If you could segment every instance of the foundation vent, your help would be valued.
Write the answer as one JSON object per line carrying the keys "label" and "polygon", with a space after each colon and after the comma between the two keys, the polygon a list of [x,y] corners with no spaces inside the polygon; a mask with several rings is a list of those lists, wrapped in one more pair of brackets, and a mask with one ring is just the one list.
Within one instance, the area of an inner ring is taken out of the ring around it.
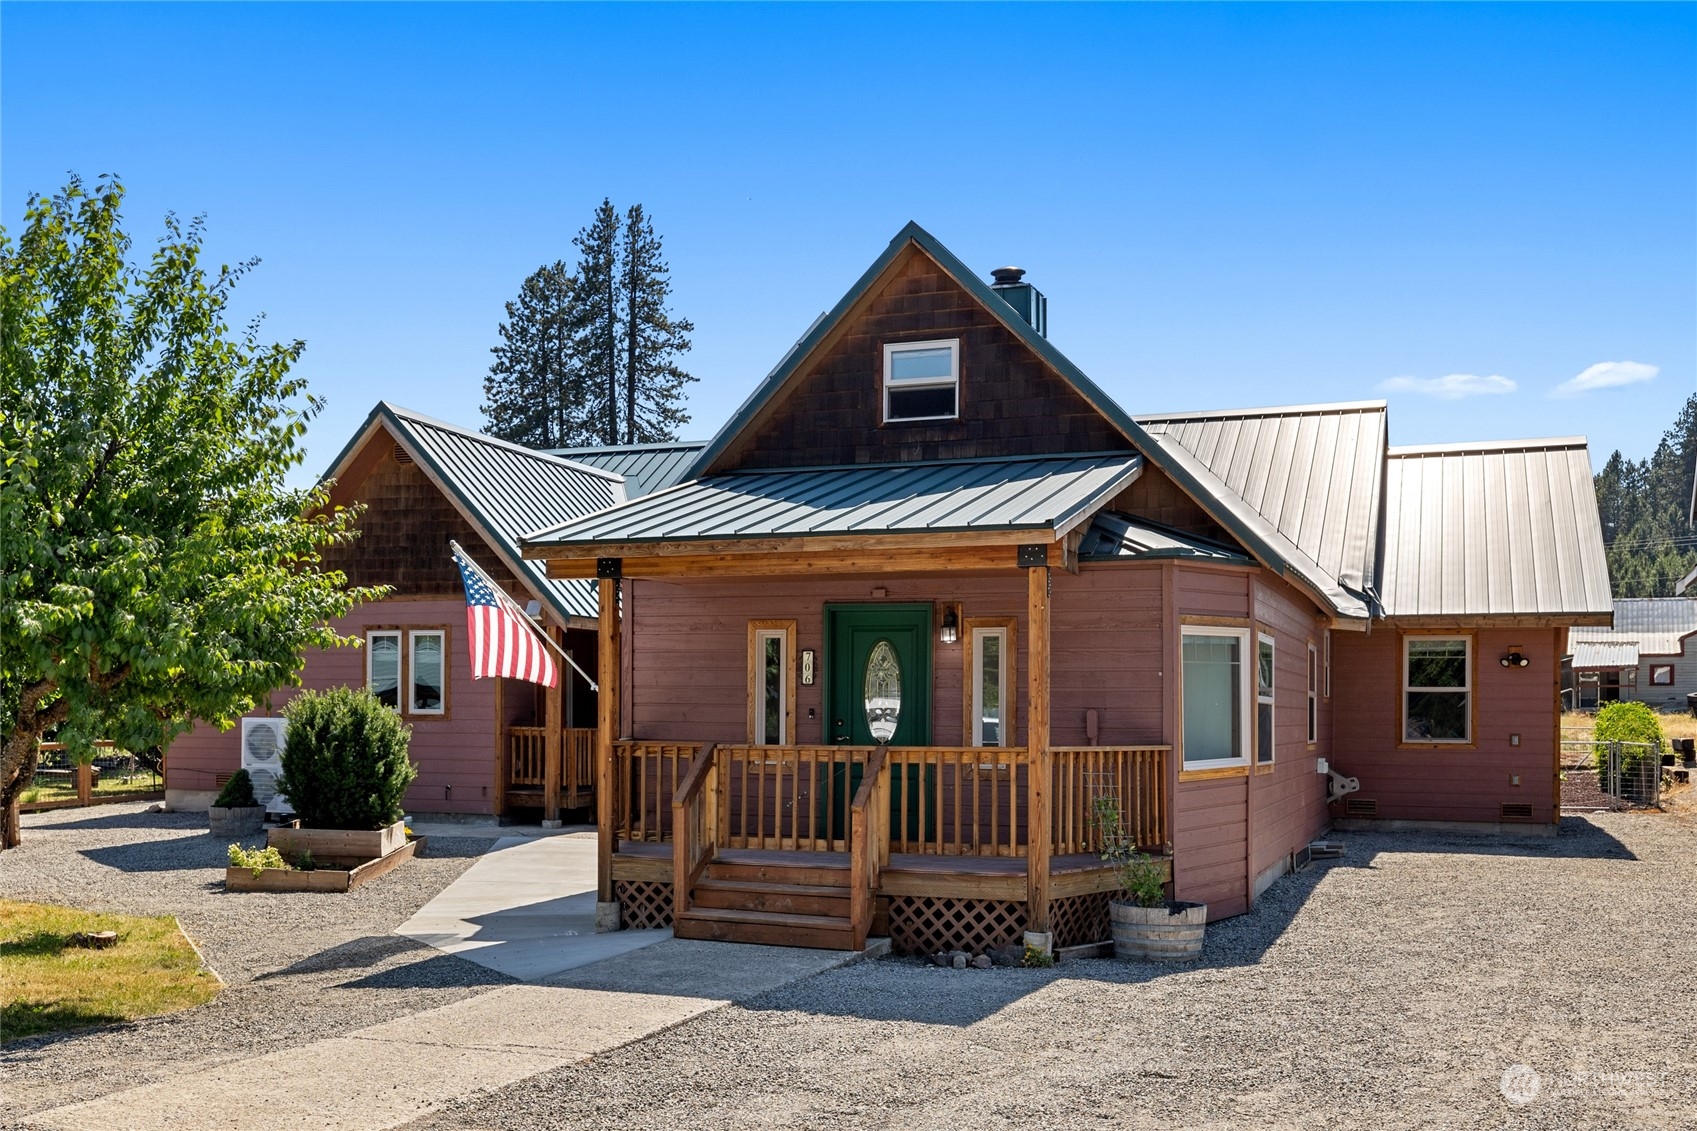
{"label": "foundation vent", "polygon": [[1377,817],[1377,801],[1372,799],[1348,798],[1345,801],[1346,817]]}
{"label": "foundation vent", "polygon": [[1501,803],[1501,820],[1531,820],[1533,816],[1532,807],[1530,803]]}
{"label": "foundation vent", "polygon": [[396,443],[394,446],[394,458],[397,463],[405,465],[409,465],[415,463],[415,461],[410,453],[400,444]]}

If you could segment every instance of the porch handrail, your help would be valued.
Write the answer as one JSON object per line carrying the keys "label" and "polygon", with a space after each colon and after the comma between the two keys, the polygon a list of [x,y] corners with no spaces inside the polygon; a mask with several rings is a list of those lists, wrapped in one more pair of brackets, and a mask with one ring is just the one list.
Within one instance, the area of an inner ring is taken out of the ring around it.
{"label": "porch handrail", "polygon": [[1135,835],[1137,846],[1145,851],[1166,852],[1171,843],[1170,808],[1167,793],[1167,774],[1171,745],[1148,744],[1144,745],[1052,747],[1053,769],[1053,797],[1052,844],[1055,855],[1099,853],[1104,849],[1103,834],[1096,820],[1095,805],[1098,798],[1111,797],[1116,801],[1125,832]]}
{"label": "porch handrail", "polygon": [[674,921],[690,909],[689,895],[701,873],[714,857],[717,828],[718,777],[715,745],[707,744],[694,758],[675,791],[672,802]]}
{"label": "porch handrail", "polygon": [[851,847],[850,916],[854,938],[854,949],[861,950],[870,931],[881,868],[888,854],[889,788],[887,748],[879,745],[867,759],[863,778],[850,804],[850,843]]}

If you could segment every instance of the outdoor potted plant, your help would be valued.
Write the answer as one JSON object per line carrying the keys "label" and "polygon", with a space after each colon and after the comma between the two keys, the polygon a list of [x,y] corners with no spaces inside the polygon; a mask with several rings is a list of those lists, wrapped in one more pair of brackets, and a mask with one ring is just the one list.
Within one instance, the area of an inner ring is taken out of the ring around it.
{"label": "outdoor potted plant", "polygon": [[402,800],[417,771],[409,757],[410,729],[368,690],[344,687],[296,695],[282,711],[288,722],[287,743],[281,754],[282,771],[276,784],[299,816],[300,828],[270,830],[269,843],[288,855],[309,851],[319,861],[352,863],[388,856],[406,845]]}
{"label": "outdoor potted plant", "polygon": [[256,800],[248,770],[238,769],[230,778],[208,810],[211,835],[221,837],[242,837],[257,833],[263,828],[265,809]]}
{"label": "outdoor potted plant", "polygon": [[1108,797],[1095,801],[1095,817],[1102,834],[1104,850],[1101,858],[1114,866],[1119,884],[1128,897],[1112,901],[1109,906],[1110,926],[1116,957],[1124,960],[1173,961],[1197,958],[1202,951],[1207,911],[1206,904],[1171,901],[1166,896],[1166,869],[1160,861],[1138,851],[1134,837],[1124,831],[1116,798]]}

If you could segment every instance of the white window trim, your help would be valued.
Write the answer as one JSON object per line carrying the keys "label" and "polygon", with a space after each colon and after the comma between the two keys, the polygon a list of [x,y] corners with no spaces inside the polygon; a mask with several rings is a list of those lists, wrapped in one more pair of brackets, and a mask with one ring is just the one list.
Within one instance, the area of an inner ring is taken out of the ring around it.
{"label": "white window trim", "polygon": [[1319,688],[1321,673],[1319,649],[1311,639],[1307,644],[1308,663],[1306,704],[1308,712],[1305,722],[1308,745],[1316,745],[1318,740]]}
{"label": "white window trim", "polygon": [[396,685],[396,703],[392,709],[402,714],[403,692],[405,688],[403,646],[403,632],[397,628],[387,630],[368,630],[365,635],[366,644],[365,685],[366,689],[375,695],[373,664],[375,653],[372,643],[375,639],[388,637],[395,639]]}
{"label": "white window trim", "polygon": [[1332,636],[1330,628],[1324,631],[1323,640],[1324,649],[1323,662],[1323,677],[1322,694],[1325,699],[1329,700],[1332,696]]}
{"label": "white window trim", "polygon": [[[1182,768],[1214,769],[1252,765],[1254,734],[1253,720],[1256,677],[1254,673],[1251,634],[1248,628],[1180,624],[1180,661],[1181,695],[1184,664],[1182,654],[1184,636],[1206,636],[1235,637],[1240,643],[1240,755],[1232,758],[1218,759],[1191,759],[1187,742]],[[1181,709],[1179,723],[1181,733],[1184,725],[1183,714]]]}
{"label": "white window trim", "polygon": [[[1275,638],[1268,634],[1257,632],[1255,663],[1255,684],[1256,704],[1254,744],[1252,749],[1257,765],[1272,765],[1276,762],[1277,752],[1276,714],[1277,651]],[[1272,653],[1272,683],[1264,695],[1260,688],[1260,664],[1259,657],[1261,644],[1265,644]],[[1269,736],[1268,757],[1264,762],[1260,758],[1260,713],[1259,708],[1263,703],[1272,709],[1269,715],[1269,725],[1271,732]]]}
{"label": "white window trim", "polygon": [[[409,629],[407,644],[405,689],[406,715],[440,716],[447,714],[448,690],[448,647],[447,634],[444,629]],[[415,661],[417,639],[422,636],[434,636],[440,638],[441,644],[439,659],[443,686],[439,689],[440,701],[438,708],[416,708],[413,703]]]}
{"label": "white window trim", "polygon": [[1008,687],[1007,682],[1008,629],[1004,628],[974,628],[972,635],[973,697],[971,746],[987,746],[983,739],[983,706],[981,696],[983,684],[983,651],[980,642],[993,637],[1000,642],[998,672],[999,747],[1009,746],[1007,722]]}
{"label": "white window trim", "polygon": [[[960,338],[938,340],[891,342],[883,345],[882,419],[886,423],[904,423],[925,421],[958,419],[960,414]],[[955,389],[955,411],[951,414],[922,417],[904,417],[892,419],[890,415],[890,403],[892,360],[894,353],[947,347],[950,351],[951,375],[946,378],[929,378],[904,380],[897,383],[898,388],[905,390],[950,387]]]}
{"label": "white window trim", "polygon": [[789,744],[790,737],[786,732],[788,717],[788,698],[789,692],[786,675],[789,669],[788,643],[789,633],[787,629],[756,629],[755,636],[757,661],[760,665],[756,673],[756,688],[760,698],[756,705],[755,724],[757,728],[764,725],[766,688],[764,658],[767,640],[777,640],[779,649],[778,707],[777,723],[779,735],[776,741],[762,741],[757,729],[753,744],[761,746],[783,746]]}
{"label": "white window trim", "polygon": [[[1473,640],[1470,635],[1413,634],[1404,636],[1402,648],[1401,744],[1418,746],[1435,745],[1467,746],[1472,744],[1473,700],[1472,676],[1473,656]],[[1411,738],[1408,733],[1408,702],[1410,694],[1420,692],[1451,693],[1466,693],[1466,732],[1465,737],[1449,739],[1425,738]],[[1465,647],[1464,684],[1460,687],[1439,687],[1411,686],[1408,682],[1410,645],[1414,640],[1429,641],[1462,641]]]}

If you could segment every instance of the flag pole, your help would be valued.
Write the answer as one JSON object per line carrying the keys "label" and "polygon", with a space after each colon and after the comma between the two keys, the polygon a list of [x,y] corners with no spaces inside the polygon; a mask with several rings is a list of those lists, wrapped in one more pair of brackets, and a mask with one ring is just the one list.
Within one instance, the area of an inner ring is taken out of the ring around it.
{"label": "flag pole", "polygon": [[[598,684],[576,662],[568,652],[545,631],[536,628],[530,615],[485,572],[477,567],[496,594],[509,608],[514,615],[521,617],[524,623],[531,624],[537,635],[564,660],[583,679],[587,682],[591,690],[599,692]],[[450,539],[451,554],[462,556],[476,567],[475,561],[455,540]]]}

